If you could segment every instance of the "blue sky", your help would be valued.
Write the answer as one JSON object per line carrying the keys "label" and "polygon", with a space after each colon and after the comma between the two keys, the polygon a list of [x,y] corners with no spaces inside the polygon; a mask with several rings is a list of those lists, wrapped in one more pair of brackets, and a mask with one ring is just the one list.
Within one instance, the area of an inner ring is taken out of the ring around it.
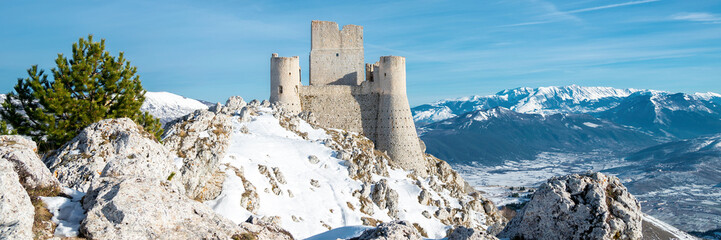
{"label": "blue sky", "polygon": [[10,92],[18,77],[25,77],[27,68],[34,64],[48,70],[53,67],[57,53],[70,53],[72,43],[89,34],[106,39],[106,46],[115,56],[119,50],[137,67],[145,88],[150,91],[167,91],[198,99],[224,102],[227,97],[238,94],[246,99],[266,99],[269,94],[269,57],[274,51],[283,56],[299,55],[307,84],[308,55],[310,50],[310,22],[317,19],[364,26],[365,62],[375,62],[382,55],[398,55],[407,57],[408,96],[412,105],[461,96],[491,94],[506,88],[569,85],[645,88],[681,92],[721,92],[721,1],[649,0],[585,0],[563,1],[521,0],[462,1],[196,1],[0,1],[0,92]]}

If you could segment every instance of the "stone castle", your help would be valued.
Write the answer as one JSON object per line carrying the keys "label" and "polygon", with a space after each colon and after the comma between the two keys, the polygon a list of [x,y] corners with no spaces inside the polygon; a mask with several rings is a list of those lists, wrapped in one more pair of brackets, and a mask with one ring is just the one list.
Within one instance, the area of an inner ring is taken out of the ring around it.
{"label": "stone castle", "polygon": [[414,170],[421,175],[425,175],[424,155],[415,128],[406,93],[406,81],[405,58],[397,56],[383,56],[375,64],[364,63],[363,26],[345,25],[340,31],[337,23],[325,21],[311,21],[311,41],[309,85],[304,87],[301,83],[301,72],[298,56],[288,57],[280,57],[274,53],[270,62],[271,79],[270,102],[282,106],[285,110],[295,114],[302,112],[311,112],[320,126],[362,133],[373,141],[377,149],[387,153],[395,163],[408,170]]}

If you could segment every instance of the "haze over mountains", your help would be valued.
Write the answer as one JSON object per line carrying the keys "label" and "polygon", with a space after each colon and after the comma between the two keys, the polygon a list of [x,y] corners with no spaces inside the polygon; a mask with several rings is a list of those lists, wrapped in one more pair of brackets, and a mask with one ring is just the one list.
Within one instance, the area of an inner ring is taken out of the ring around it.
{"label": "haze over mountains", "polygon": [[448,161],[475,185],[482,185],[494,182],[487,179],[505,179],[509,185],[533,186],[549,176],[588,170],[603,171],[617,175],[642,202],[643,211],[688,231],[705,232],[721,228],[721,169],[721,147],[718,143],[721,130],[721,95],[714,93],[700,93],[690,94],[638,89],[618,89],[607,87],[584,87],[573,85],[562,87],[521,88],[505,90],[489,96],[473,96],[418,106],[412,109],[421,139],[426,143],[428,152]]}

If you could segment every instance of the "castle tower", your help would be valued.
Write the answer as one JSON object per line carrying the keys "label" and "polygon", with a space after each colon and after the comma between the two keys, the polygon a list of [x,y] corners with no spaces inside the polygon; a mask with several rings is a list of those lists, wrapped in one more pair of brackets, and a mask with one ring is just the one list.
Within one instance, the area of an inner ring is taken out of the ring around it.
{"label": "castle tower", "polygon": [[337,22],[321,21],[313,20],[311,26],[310,80],[309,81],[310,85],[360,85],[365,78],[364,52],[363,43],[363,27],[355,25],[345,25],[340,31]]}
{"label": "castle tower", "polygon": [[298,56],[290,57],[279,57],[277,53],[273,53],[271,58],[270,65],[271,84],[270,93],[270,102],[280,105],[287,111],[296,114],[301,112],[301,107],[299,93],[299,89],[301,84],[300,77],[300,69]]}
{"label": "castle tower", "polygon": [[377,150],[386,151],[393,161],[405,169],[414,171],[421,176],[426,176],[426,169],[424,157],[416,131],[406,94],[406,79],[405,58],[398,56],[383,56],[378,63],[373,65],[372,73],[375,84],[377,84],[373,91],[379,93],[379,100],[377,124],[375,141]]}

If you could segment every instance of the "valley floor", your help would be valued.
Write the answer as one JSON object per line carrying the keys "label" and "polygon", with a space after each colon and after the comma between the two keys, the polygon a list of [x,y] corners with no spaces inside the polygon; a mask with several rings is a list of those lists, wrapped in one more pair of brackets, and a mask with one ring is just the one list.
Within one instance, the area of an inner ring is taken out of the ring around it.
{"label": "valley floor", "polygon": [[[609,155],[604,152],[593,152],[589,154],[563,153],[546,152],[538,155],[535,160],[513,161],[507,161],[504,165],[491,167],[487,167],[476,164],[452,164],[453,168],[457,170],[467,181],[477,189],[486,192],[488,197],[499,206],[511,204],[516,204],[526,201],[528,193],[518,190],[522,187],[527,188],[534,188],[551,177],[575,173],[582,173],[590,170],[604,172],[609,169],[625,166],[632,164],[621,159],[607,160],[603,157]],[[689,232],[697,231],[702,232],[717,229],[721,226],[721,188],[714,186],[688,184],[657,191],[651,191],[640,193],[630,186],[628,190],[638,198],[642,205],[642,211],[649,215],[650,219],[657,219]],[[633,180],[619,176],[625,184]]]}

